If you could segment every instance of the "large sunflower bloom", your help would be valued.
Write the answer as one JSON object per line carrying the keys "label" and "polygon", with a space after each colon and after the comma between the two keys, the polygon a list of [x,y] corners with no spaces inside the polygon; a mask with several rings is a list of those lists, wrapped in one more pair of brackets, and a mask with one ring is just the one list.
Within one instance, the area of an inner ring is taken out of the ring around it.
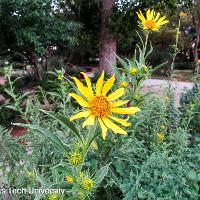
{"label": "large sunflower bloom", "polygon": [[166,20],[166,16],[164,16],[160,18],[160,14],[159,12],[156,14],[153,9],[152,12],[149,8],[146,13],[146,19],[143,14],[139,9],[139,14],[137,11],[137,14],[139,18],[140,19],[144,30],[147,30],[158,31],[162,25],[166,24],[170,21],[168,20]]}
{"label": "large sunflower bloom", "polygon": [[115,101],[119,98],[124,94],[124,88],[120,88],[115,91],[107,96],[107,94],[113,86],[115,79],[114,75],[105,82],[104,79],[104,71],[101,75],[96,84],[96,90],[97,91],[93,92],[91,81],[85,73],[81,72],[85,79],[87,86],[84,86],[76,77],[72,77],[76,84],[79,91],[82,96],[72,93],[68,94],[75,99],[84,109],[84,111],[78,113],[70,118],[70,122],[71,121],[81,118],[86,118],[82,126],[84,127],[88,125],[94,125],[95,120],[98,120],[102,130],[102,136],[105,141],[108,128],[110,129],[115,133],[123,134],[127,134],[127,132],[113,122],[114,121],[124,126],[130,126],[131,124],[127,122],[127,120],[119,118],[112,114],[124,114],[128,115],[133,114],[141,110],[138,107],[120,108],[119,107],[127,103],[129,101],[123,101],[121,100]]}

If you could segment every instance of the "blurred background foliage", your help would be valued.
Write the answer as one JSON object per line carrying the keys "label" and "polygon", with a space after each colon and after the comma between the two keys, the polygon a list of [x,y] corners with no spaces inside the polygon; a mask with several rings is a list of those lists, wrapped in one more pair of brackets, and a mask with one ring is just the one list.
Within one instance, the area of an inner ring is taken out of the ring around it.
{"label": "blurred background foliage", "polygon": [[[51,68],[55,68],[52,59],[56,58],[65,68],[69,68],[74,65],[85,66],[98,66],[99,60],[100,29],[101,19],[100,11],[101,5],[101,0],[73,0],[69,1],[61,0],[38,0],[34,1],[22,0],[0,0],[0,26],[1,30],[0,37],[0,52],[2,67],[6,63],[15,62],[16,66],[21,67],[28,65],[32,65],[38,79],[42,78],[42,71],[46,72]],[[181,29],[180,39],[178,45],[180,51],[176,60],[177,64],[177,68],[191,68],[191,65],[181,64],[187,62],[192,62],[193,58],[192,45],[195,39],[196,35],[195,27],[193,25],[193,2],[189,0],[179,1],[180,0],[160,1],[136,0],[134,1],[125,0],[121,1],[115,1],[113,12],[109,19],[109,29],[115,37],[117,41],[117,55],[125,57],[129,57],[133,56],[136,46],[139,41],[136,31],[139,31],[137,24],[137,16],[136,12],[140,9],[143,11],[149,7],[161,12],[161,15],[166,15],[170,22],[161,32],[152,34],[151,39],[155,50],[154,57],[149,58],[149,63],[154,66],[162,61],[168,61],[170,66],[171,60],[169,54],[172,50],[172,46],[175,42],[175,35],[178,24],[180,12],[185,12],[186,16],[181,18]]]}

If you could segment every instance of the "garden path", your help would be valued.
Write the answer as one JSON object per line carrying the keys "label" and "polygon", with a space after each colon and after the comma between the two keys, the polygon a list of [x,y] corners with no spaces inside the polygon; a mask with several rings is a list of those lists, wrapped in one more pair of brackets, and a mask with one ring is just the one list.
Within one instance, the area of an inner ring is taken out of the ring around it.
{"label": "garden path", "polygon": [[170,85],[173,90],[174,90],[175,98],[175,103],[177,107],[179,106],[179,102],[180,100],[181,94],[192,88],[194,84],[191,82],[183,82],[173,81],[165,80],[153,79],[149,79],[144,82],[144,88],[142,90],[144,93],[149,92],[154,92],[159,95],[159,96],[164,97],[165,93],[165,88],[169,87]]}
{"label": "garden path", "polygon": [[[191,82],[184,82],[172,81],[156,79],[149,79],[144,82],[144,86],[143,91],[144,93],[149,92],[154,92],[162,97],[164,96],[164,94],[165,88],[171,84],[172,88],[174,88],[176,104],[176,106],[179,106],[179,101],[182,93],[189,89],[190,89],[193,87],[193,83]],[[0,86],[5,84],[6,80],[5,77],[0,77]],[[3,97],[0,93],[0,103],[2,99],[3,101]]]}
{"label": "garden path", "polygon": [[2,76],[0,76],[0,85],[4,85],[6,82],[6,78]]}

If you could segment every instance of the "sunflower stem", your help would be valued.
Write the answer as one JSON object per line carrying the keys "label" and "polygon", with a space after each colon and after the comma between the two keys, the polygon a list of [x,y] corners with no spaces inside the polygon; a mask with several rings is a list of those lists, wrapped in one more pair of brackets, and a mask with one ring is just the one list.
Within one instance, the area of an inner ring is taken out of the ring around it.
{"label": "sunflower stem", "polygon": [[96,126],[94,126],[95,128],[91,129],[93,128],[89,127],[89,135],[86,146],[85,151],[85,158],[89,150],[91,145],[95,139],[99,136],[99,132],[95,134],[96,131]]}
{"label": "sunflower stem", "polygon": [[145,35],[146,36],[145,39],[145,43],[143,53],[143,60],[145,64],[145,56],[147,48],[148,41],[149,37],[149,31],[147,31]]}
{"label": "sunflower stem", "polygon": [[178,45],[179,39],[180,27],[181,23],[181,19],[179,17],[178,29],[177,27],[176,38],[175,45],[173,50],[174,50],[173,54],[172,55],[172,62],[170,68],[170,78],[173,79],[174,74],[173,73],[175,65],[175,61],[176,57],[179,52]]}

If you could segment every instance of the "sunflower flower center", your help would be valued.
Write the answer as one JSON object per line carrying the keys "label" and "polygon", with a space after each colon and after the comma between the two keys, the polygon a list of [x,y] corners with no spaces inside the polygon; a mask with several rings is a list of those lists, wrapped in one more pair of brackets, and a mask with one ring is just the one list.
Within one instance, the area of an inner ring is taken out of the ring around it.
{"label": "sunflower flower center", "polygon": [[87,178],[83,181],[83,185],[84,189],[88,191],[92,190],[93,186],[93,180],[89,178]]}
{"label": "sunflower flower center", "polygon": [[83,162],[83,156],[79,153],[74,153],[70,156],[69,161],[72,165],[77,166]]}
{"label": "sunflower flower center", "polygon": [[93,115],[96,117],[105,117],[109,115],[110,113],[110,109],[111,107],[109,102],[105,96],[96,96],[90,103],[90,107]]}
{"label": "sunflower flower center", "polygon": [[155,28],[156,24],[154,20],[150,20],[146,21],[145,25],[148,29],[152,29]]}

